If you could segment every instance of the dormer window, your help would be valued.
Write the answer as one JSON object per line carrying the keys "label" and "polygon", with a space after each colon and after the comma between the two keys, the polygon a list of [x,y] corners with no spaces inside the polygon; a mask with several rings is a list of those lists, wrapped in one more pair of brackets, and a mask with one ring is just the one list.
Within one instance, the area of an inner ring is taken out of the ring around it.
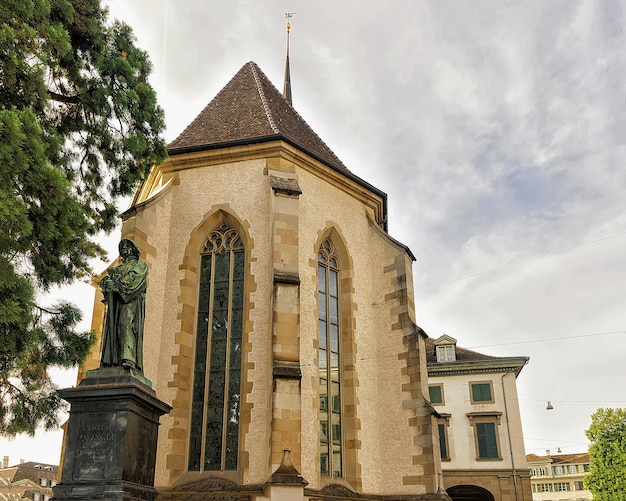
{"label": "dormer window", "polygon": [[455,361],[455,349],[454,345],[445,345],[436,347],[437,357],[437,362],[448,362]]}
{"label": "dormer window", "polygon": [[456,346],[456,339],[444,334],[444,335],[437,339],[433,343],[434,349],[434,353],[436,357],[436,361],[439,363],[451,362],[456,361],[456,354],[455,350]]}

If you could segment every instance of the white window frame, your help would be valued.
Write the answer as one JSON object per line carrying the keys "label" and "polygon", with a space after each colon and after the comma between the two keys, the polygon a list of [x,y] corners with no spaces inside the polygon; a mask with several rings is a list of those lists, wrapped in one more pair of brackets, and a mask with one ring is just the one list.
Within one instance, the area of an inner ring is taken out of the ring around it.
{"label": "white window frame", "polygon": [[455,353],[455,347],[452,343],[447,345],[440,345],[436,346],[437,362],[451,362],[456,360]]}

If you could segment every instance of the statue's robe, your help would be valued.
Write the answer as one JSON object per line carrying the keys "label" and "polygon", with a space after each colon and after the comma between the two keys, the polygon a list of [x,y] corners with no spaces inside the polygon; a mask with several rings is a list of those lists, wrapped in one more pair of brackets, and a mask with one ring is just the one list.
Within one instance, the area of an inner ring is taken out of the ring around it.
{"label": "statue's robe", "polygon": [[128,260],[114,268],[115,272],[108,275],[118,274],[119,278],[117,282],[119,291],[107,293],[108,309],[104,330],[101,366],[122,366],[125,361],[133,363],[138,371],[143,371],[143,331],[145,320],[145,303],[148,269],[146,261]]}

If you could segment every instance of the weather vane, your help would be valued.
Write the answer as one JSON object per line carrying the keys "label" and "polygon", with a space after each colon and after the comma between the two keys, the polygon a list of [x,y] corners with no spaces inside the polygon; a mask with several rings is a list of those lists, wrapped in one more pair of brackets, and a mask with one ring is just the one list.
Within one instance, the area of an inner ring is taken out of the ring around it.
{"label": "weather vane", "polygon": [[289,33],[291,26],[289,21],[291,17],[298,13],[294,12],[290,12],[288,11],[284,14],[287,21],[286,28],[287,26],[287,32]]}

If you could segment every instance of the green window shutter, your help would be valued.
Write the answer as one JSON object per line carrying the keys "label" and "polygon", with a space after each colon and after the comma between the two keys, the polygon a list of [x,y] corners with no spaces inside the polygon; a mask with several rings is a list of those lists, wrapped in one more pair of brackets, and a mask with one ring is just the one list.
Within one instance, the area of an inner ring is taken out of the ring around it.
{"label": "green window shutter", "polygon": [[429,389],[429,394],[430,402],[433,403],[443,403],[442,388],[441,386],[430,386]]}
{"label": "green window shutter", "polygon": [[476,384],[472,384],[472,399],[474,402],[485,401],[492,401],[491,389],[491,385],[488,383],[478,383]]}
{"label": "green window shutter", "polygon": [[439,438],[441,457],[443,459],[449,459],[448,451],[447,450],[446,437],[445,432],[446,434],[446,428],[445,424],[438,424]]}
{"label": "green window shutter", "polygon": [[476,429],[478,449],[478,457],[482,459],[490,459],[499,457],[497,445],[496,432],[494,423],[476,423]]}

